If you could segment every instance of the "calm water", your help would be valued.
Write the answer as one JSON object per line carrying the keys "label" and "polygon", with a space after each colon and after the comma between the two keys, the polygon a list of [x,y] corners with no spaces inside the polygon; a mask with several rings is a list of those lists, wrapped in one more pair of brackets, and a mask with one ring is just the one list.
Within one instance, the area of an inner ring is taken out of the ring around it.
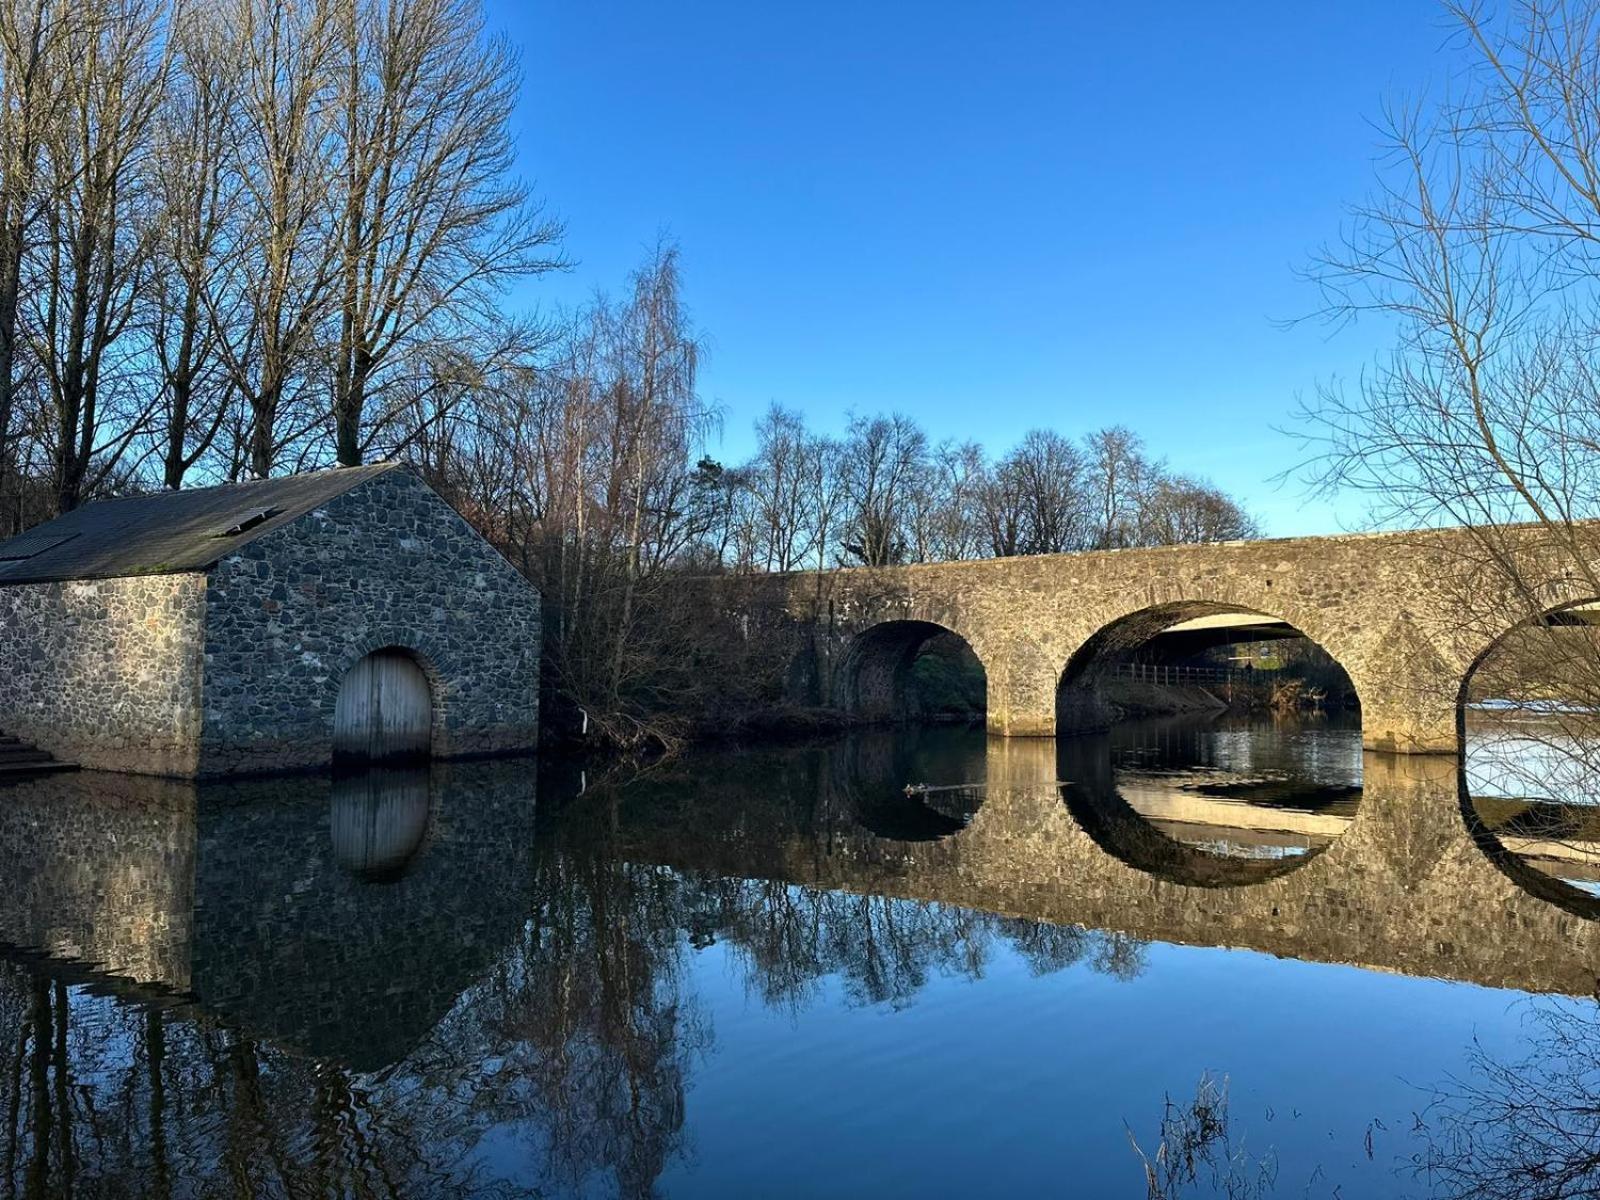
{"label": "calm water", "polygon": [[[1593,997],[1600,953],[1584,872],[1518,830],[1527,795],[1505,787],[1465,800],[1455,762],[1362,755],[1354,726],[1224,721],[1138,725],[1057,745],[948,730],[853,737],[830,747],[702,756],[627,780],[535,774],[527,762],[204,788],[79,773],[0,790],[0,1189],[21,1196],[1145,1196],[1144,1154],[1198,1150],[1196,1179],[1172,1181],[1171,1195],[1591,1195],[1600,1185],[1583,1156],[1600,1150],[1600,1022]],[[1566,846],[1587,847],[1582,821],[1568,822]]]}

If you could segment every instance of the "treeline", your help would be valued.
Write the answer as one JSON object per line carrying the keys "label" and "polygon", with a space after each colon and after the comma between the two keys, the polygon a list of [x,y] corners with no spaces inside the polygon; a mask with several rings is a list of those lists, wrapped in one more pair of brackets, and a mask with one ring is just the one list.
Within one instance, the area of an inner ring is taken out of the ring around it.
{"label": "treeline", "polygon": [[1033,429],[1012,449],[995,459],[973,440],[933,442],[914,419],[900,414],[854,417],[841,439],[813,433],[798,413],[774,405],[757,425],[758,450],[751,462],[716,475],[722,494],[715,559],[737,569],[784,570],[853,565],[871,566],[1226,540],[1256,536],[1256,524],[1236,503],[1209,483],[1174,473],[1149,455],[1138,435],[1120,425],[1103,428],[1076,441],[1054,430]]}
{"label": "treeline", "polygon": [[520,79],[509,43],[487,33],[478,0],[0,0],[0,534],[113,491],[252,477],[402,453],[434,422],[527,346],[529,332],[501,316],[497,302],[506,285],[557,265],[558,230],[513,175],[509,123]]}

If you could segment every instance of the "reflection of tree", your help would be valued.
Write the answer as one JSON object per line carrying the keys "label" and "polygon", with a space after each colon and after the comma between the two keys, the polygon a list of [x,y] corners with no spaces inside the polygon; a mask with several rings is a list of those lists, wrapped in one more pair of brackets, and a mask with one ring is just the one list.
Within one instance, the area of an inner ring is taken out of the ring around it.
{"label": "reflection of tree", "polygon": [[1529,1049],[1517,1061],[1502,1061],[1475,1044],[1469,1074],[1438,1086],[1423,1119],[1427,1145],[1416,1161],[1419,1175],[1431,1182],[1435,1195],[1490,1200],[1555,1200],[1600,1196],[1600,1008],[1590,1001],[1531,1000],[1526,1019],[1531,1036]]}
{"label": "reflection of tree", "polygon": [[833,891],[772,881],[720,880],[701,884],[700,891],[712,900],[701,907],[703,926],[734,948],[752,987],[767,1004],[797,1010],[812,1000],[823,977],[839,977],[849,1003],[907,1005],[936,973],[978,979],[993,959],[997,943],[1007,944],[1040,976],[1084,961],[1091,969],[1128,980],[1142,972],[1145,943],[1132,937],[1071,926],[1053,926],[940,904]]}
{"label": "reflection of tree", "polygon": [[[537,906],[518,945],[493,974],[473,988],[430,1040],[421,1057],[433,1072],[444,1076],[468,1067],[459,1101],[523,1126],[544,1155],[546,1172],[560,1185],[577,1189],[598,1174],[611,1173],[621,1196],[648,1196],[662,1168],[681,1147],[686,1082],[691,1064],[709,1045],[709,1032],[682,986],[683,899],[666,873],[606,855],[604,841],[579,838],[540,858],[536,874]],[[493,1056],[493,1068],[483,1069],[478,1060]]]}
{"label": "reflection of tree", "polygon": [[473,1117],[468,1112],[420,1113],[412,1106],[378,1104],[382,1090],[332,1064],[300,1058],[258,1043],[190,1009],[127,1005],[9,965],[0,972],[0,1021],[10,1056],[0,1086],[0,1113],[5,1114],[3,1193],[9,1196],[129,1195],[159,1197],[206,1194],[396,1196],[436,1190],[485,1194],[459,1158]]}
{"label": "reflection of tree", "polygon": [[[365,1044],[292,1037],[363,1016],[376,1024],[413,1010],[403,1002],[355,1015],[342,1000],[406,996],[418,958],[369,956],[322,988],[314,971],[272,992],[272,1005],[208,1008],[94,973],[100,987],[67,986],[83,973],[60,963],[0,964],[0,1195],[275,1196],[523,1195],[572,1192],[647,1197],[666,1166],[685,1151],[686,1095],[696,1060],[710,1048],[711,1030],[686,980],[691,949],[721,943],[763,1002],[792,1012],[815,1001],[831,980],[850,1004],[905,1006],[936,976],[979,977],[1010,946],[1038,975],[1076,965],[1126,978],[1141,970],[1143,944],[1123,937],[911,901],[793,882],[784,867],[797,854],[803,872],[836,856],[892,873],[907,844],[870,836],[814,761],[753,798],[746,779],[706,818],[704,789],[594,790],[543,824],[516,865],[490,855],[476,889],[514,885],[518,905],[499,933],[511,942],[452,1002],[402,1060],[369,1074],[262,1035],[262,1029],[288,1030],[295,1045]],[[653,865],[635,841],[665,814],[683,837],[713,842],[710,865],[690,870]],[[260,936],[267,958],[305,951],[330,924],[288,917]],[[215,891],[214,928],[247,928],[252,899]],[[242,859],[257,845],[258,825],[242,821],[227,845]],[[229,997],[249,994],[214,961],[208,977]],[[450,820],[468,825],[470,794],[452,794]],[[358,892],[339,892],[343,912],[371,915]]]}
{"label": "reflection of tree", "polygon": [[[150,1196],[209,1194],[364,1196],[538,1194],[546,1184],[578,1188],[605,1174],[621,1196],[648,1196],[662,1167],[680,1147],[687,1069],[708,1039],[680,985],[682,890],[664,885],[659,872],[598,855],[574,858],[556,855],[541,862],[534,910],[520,939],[407,1059],[380,1076],[354,1074],[335,1062],[297,1056],[191,1007],[129,1005],[5,963],[0,971],[0,1112],[5,1159],[0,1195],[115,1194]],[[535,1165],[510,1181],[492,1177],[490,1134],[530,1148]]]}

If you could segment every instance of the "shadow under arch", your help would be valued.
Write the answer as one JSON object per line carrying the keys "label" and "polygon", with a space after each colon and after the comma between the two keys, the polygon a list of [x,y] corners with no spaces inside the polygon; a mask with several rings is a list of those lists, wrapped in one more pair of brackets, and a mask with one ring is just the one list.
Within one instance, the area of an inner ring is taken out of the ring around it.
{"label": "shadow under arch", "polygon": [[833,809],[876,838],[900,842],[927,842],[945,839],[964,829],[983,802],[986,772],[984,731],[967,729],[917,733],[866,731],[854,735],[827,753],[827,790]]}
{"label": "shadow under arch", "polygon": [[849,642],[834,669],[832,699],[836,707],[865,722],[908,721],[944,715],[932,708],[925,689],[919,688],[912,672],[925,652],[938,651],[956,668],[981,674],[980,703],[986,705],[987,669],[974,648],[964,637],[944,625],[924,620],[900,619],[877,623],[857,633]]}
{"label": "shadow under arch", "polygon": [[1584,919],[1600,919],[1600,597],[1561,603],[1509,627],[1482,649],[1463,676],[1456,702],[1459,809],[1472,840],[1496,868],[1525,892]]}
{"label": "shadow under arch", "polygon": [[[1233,888],[1261,884],[1300,869],[1330,848],[1349,826],[1361,797],[1359,735],[1345,729],[1355,764],[1320,781],[1271,770],[1255,778],[1184,777],[1206,766],[1195,745],[1219,731],[1176,718],[1061,739],[1058,743],[1058,772],[1062,800],[1075,821],[1103,852],[1146,875],[1184,887]],[[1158,815],[1143,810],[1127,796],[1138,785],[1168,803]]]}
{"label": "shadow under arch", "polygon": [[[1085,640],[1064,664],[1056,688],[1057,729],[1064,733],[1104,729],[1123,717],[1126,705],[1152,704],[1150,712],[1221,710],[1243,693],[1244,706],[1258,706],[1248,693],[1265,689],[1290,679],[1291,675],[1203,662],[1204,655],[1221,647],[1279,641],[1312,648],[1294,677],[1306,697],[1319,692],[1331,708],[1360,710],[1360,699],[1350,674],[1320,643],[1283,618],[1261,610],[1219,601],[1187,600],[1156,603],[1114,619]],[[1141,699],[1136,691],[1155,688],[1166,692]],[[1121,691],[1121,703],[1106,693]]]}

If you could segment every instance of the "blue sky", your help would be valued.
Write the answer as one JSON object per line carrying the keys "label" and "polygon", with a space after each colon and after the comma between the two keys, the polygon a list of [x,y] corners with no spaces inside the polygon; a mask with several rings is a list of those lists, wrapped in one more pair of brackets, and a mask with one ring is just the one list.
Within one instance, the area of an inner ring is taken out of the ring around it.
{"label": "blue sky", "polygon": [[1316,309],[1316,290],[1297,275],[1317,246],[1337,235],[1345,208],[1369,192],[1380,138],[1371,123],[1384,99],[1442,82],[1453,51],[1432,0],[1188,3],[787,3],[630,0],[521,4],[490,0],[490,21],[520,45],[526,78],[518,130],[524,172],[566,226],[573,271],[532,285],[519,297],[540,305],[578,302],[598,287],[616,289],[661,230],[681,244],[688,300],[711,345],[701,389],[726,415],[717,455],[733,462],[751,449],[750,424],[772,400],[805,412],[818,429],[841,430],[849,411],[899,410],[917,416],[935,437],[974,437],[998,452],[1036,425],[1076,434],[1116,421],[1134,427],[1176,469],[1208,477],[1243,499],[1276,536],[1360,526],[1359,502],[1308,502],[1301,487],[1269,482],[1300,453],[1281,432],[1298,398],[1331,377],[1355,378],[1381,341],[1381,329],[1281,325]]}

